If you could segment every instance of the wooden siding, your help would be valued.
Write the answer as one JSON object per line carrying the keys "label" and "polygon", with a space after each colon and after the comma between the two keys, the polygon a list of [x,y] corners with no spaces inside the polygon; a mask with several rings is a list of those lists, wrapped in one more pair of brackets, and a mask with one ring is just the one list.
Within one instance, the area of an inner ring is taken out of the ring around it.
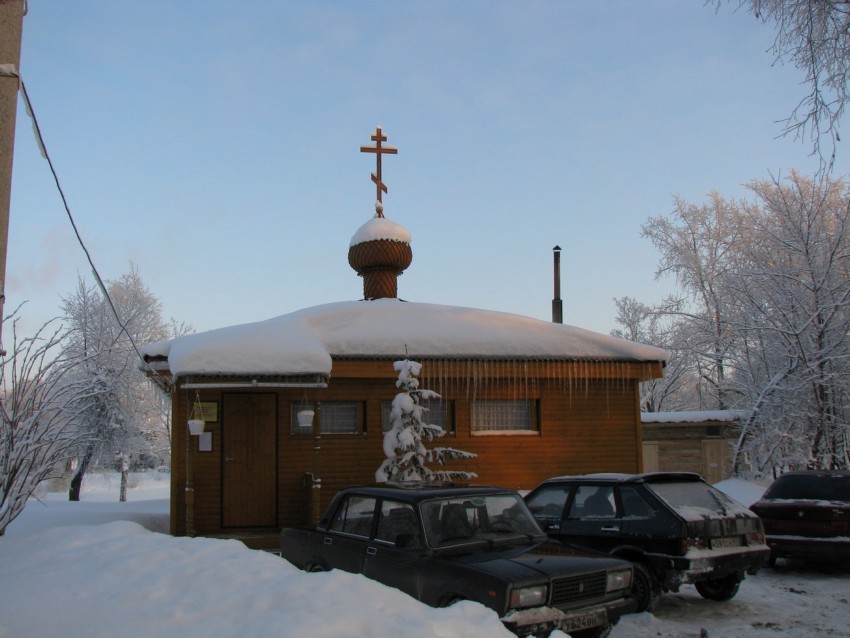
{"label": "wooden siding", "polygon": [[[517,364],[488,362],[486,372],[479,366],[473,379],[460,375],[468,368],[452,368],[424,360],[421,387],[438,391],[454,407],[454,431],[438,443],[479,454],[477,459],[454,462],[450,467],[478,473],[475,482],[528,490],[549,476],[593,472],[637,472],[641,467],[641,426],[638,409],[638,380],[651,372],[636,369],[637,364],[607,367],[611,378],[559,377],[553,367],[542,363],[530,370]],[[384,457],[382,450],[381,404],[397,395],[392,361],[334,361],[334,372],[327,389],[232,389],[174,390],[173,415],[171,533],[215,534],[222,531],[222,395],[273,394],[276,405],[277,421],[276,442],[278,524],[282,526],[308,524],[310,489],[308,473],[321,478],[320,505],[323,510],[336,490],[352,484],[374,482],[374,473]],[[536,401],[538,431],[528,434],[473,434],[470,430],[470,406],[473,399],[527,399]],[[292,433],[291,409],[304,401],[305,397],[311,402],[342,400],[362,402],[363,412],[361,431],[356,434],[328,434],[317,437],[310,433]],[[218,402],[218,421],[205,424],[212,437],[212,452],[199,452],[197,437],[188,437],[185,424],[193,401]],[[191,498],[187,498],[187,444],[192,486]],[[192,502],[194,529],[187,522],[187,501]],[[588,366],[587,375],[595,376],[600,372]],[[197,381],[227,382],[213,379],[191,379]]]}
{"label": "wooden siding", "polygon": [[740,427],[734,422],[707,421],[697,422],[643,423],[643,443],[654,445],[657,452],[657,471],[684,471],[700,473],[708,482],[716,482],[731,477],[732,446],[734,445]]}
{"label": "wooden siding", "polygon": [[[477,378],[527,379],[554,379],[567,384],[587,379],[637,379],[644,380],[662,377],[662,362],[571,361],[553,360],[527,360],[451,359],[430,359],[426,357],[411,357],[423,364],[421,379],[438,378],[454,378],[471,384]],[[397,374],[390,361],[370,359],[335,359],[332,373],[333,379],[348,378],[396,379]]]}

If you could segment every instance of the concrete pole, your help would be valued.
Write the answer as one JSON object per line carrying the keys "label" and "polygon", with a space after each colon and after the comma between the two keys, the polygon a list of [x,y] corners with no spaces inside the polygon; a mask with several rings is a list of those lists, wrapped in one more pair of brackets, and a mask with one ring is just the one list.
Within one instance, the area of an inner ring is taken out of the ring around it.
{"label": "concrete pole", "polygon": [[[19,81],[17,77],[0,74],[0,354],[6,354],[2,349],[2,319],[4,311],[9,217],[10,212],[12,173],[17,102]],[[23,18],[26,6],[26,0],[0,0],[0,65],[9,65],[19,74]]]}

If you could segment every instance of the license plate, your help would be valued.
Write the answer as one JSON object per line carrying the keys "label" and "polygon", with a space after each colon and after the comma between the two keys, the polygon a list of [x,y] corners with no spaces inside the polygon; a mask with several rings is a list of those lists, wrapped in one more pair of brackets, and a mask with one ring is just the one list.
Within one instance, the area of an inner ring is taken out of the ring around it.
{"label": "license plate", "polygon": [[740,537],[724,537],[722,538],[717,538],[711,539],[711,544],[712,548],[721,548],[738,547],[742,545]]}
{"label": "license plate", "polygon": [[567,633],[579,630],[603,626],[607,624],[607,613],[603,610],[564,619],[558,623],[560,629]]}

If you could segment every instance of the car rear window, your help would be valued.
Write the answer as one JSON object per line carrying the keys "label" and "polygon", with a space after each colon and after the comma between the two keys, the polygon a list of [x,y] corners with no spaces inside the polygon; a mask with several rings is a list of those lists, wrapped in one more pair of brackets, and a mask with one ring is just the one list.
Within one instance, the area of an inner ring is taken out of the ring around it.
{"label": "car rear window", "polygon": [[798,475],[792,476],[788,475],[777,479],[764,494],[763,498],[768,499],[799,500],[820,500],[846,502],[850,502],[850,477],[840,476],[814,475],[810,476]]}
{"label": "car rear window", "polygon": [[723,493],[707,484],[700,482],[661,482],[659,483],[646,483],[647,487],[659,498],[666,503],[679,515],[686,520],[700,520],[706,517],[723,517],[749,514],[749,510]]}

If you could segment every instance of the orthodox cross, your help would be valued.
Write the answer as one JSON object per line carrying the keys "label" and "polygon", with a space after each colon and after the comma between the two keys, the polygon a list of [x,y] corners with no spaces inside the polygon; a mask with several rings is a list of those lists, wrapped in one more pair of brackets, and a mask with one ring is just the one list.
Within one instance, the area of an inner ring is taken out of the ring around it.
{"label": "orthodox cross", "polygon": [[387,186],[382,182],[382,154],[397,154],[397,148],[390,146],[385,146],[381,144],[388,139],[382,132],[380,125],[378,125],[375,132],[370,139],[376,143],[372,146],[366,145],[360,147],[360,152],[375,153],[377,157],[377,161],[376,172],[371,174],[371,179],[376,185],[377,200],[376,204],[377,217],[383,217],[382,192],[388,192]]}

